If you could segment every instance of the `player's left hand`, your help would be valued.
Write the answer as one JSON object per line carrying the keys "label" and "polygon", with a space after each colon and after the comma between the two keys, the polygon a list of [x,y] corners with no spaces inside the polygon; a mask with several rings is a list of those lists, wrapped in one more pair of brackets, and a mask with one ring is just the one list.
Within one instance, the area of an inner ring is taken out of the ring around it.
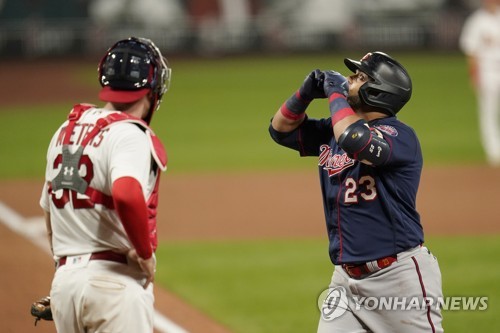
{"label": "player's left hand", "polygon": [[52,321],[53,319],[52,313],[51,309],[50,296],[48,296],[40,299],[31,304],[31,315],[35,317],[35,327],[39,320],[45,320]]}
{"label": "player's left hand", "polygon": [[349,88],[347,79],[341,74],[334,71],[330,70],[328,71],[324,71],[324,83],[323,87],[326,95],[329,96],[336,92],[341,94],[347,97]]}
{"label": "player's left hand", "polygon": [[324,92],[323,85],[324,75],[322,71],[317,68],[307,75],[302,85],[299,90],[300,95],[304,98],[311,101],[318,98],[327,98]]}

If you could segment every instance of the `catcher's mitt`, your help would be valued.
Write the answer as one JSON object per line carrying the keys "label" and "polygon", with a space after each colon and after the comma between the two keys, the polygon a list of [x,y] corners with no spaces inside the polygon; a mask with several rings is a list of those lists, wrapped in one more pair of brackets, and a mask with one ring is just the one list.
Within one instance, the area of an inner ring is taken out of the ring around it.
{"label": "catcher's mitt", "polygon": [[31,312],[32,316],[36,317],[35,322],[35,327],[37,323],[40,319],[51,321],[53,320],[52,315],[52,313],[50,305],[50,296],[47,296],[42,298],[31,305]]}

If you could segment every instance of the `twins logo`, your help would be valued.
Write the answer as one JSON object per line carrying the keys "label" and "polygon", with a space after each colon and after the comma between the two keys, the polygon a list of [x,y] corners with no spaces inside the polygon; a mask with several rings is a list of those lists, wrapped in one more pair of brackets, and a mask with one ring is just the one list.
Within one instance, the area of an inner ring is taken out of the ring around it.
{"label": "twins logo", "polygon": [[331,177],[337,174],[355,164],[355,160],[348,157],[346,153],[340,154],[332,154],[331,147],[328,145],[322,145],[320,148],[319,162],[319,166],[322,166],[324,170],[328,171],[328,176]]}
{"label": "twins logo", "polygon": [[376,125],[375,128],[393,137],[398,136],[398,132],[397,129],[392,126],[388,125]]}

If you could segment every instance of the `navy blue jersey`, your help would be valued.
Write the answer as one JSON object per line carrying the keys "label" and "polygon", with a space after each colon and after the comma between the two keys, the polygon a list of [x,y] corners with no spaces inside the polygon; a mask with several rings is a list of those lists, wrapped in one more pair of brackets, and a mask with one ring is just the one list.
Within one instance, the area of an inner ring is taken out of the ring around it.
{"label": "navy blue jersey", "polygon": [[331,119],[307,119],[294,131],[287,133],[280,133],[270,127],[271,136],[277,143],[298,151],[301,156],[319,156],[318,163],[324,209],[329,240],[329,251],[331,260],[335,264],[366,262],[398,253],[423,243],[423,232],[416,206],[416,198],[423,162],[420,143],[413,129],[399,121],[396,117],[386,117],[369,122],[370,127],[378,129],[390,146],[390,157],[386,163],[376,167],[365,164],[350,158],[337,144],[333,135]]}

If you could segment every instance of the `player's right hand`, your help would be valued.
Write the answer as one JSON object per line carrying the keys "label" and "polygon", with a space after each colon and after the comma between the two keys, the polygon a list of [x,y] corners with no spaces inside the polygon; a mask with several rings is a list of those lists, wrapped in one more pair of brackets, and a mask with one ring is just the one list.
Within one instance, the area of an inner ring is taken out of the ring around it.
{"label": "player's right hand", "polygon": [[155,256],[152,256],[148,259],[144,259],[138,256],[138,255],[135,249],[131,249],[127,254],[128,258],[136,262],[139,266],[145,275],[146,279],[146,280],[143,286],[144,290],[145,288],[146,290],[150,283],[154,282],[154,278],[156,270],[156,261],[154,257]]}
{"label": "player's right hand", "polygon": [[156,263],[154,258],[153,256],[148,259],[145,259],[139,258],[138,262],[141,268],[146,275],[146,281],[144,285],[143,286],[146,290],[150,283],[154,282],[155,272]]}
{"label": "player's right hand", "polygon": [[347,97],[349,88],[347,78],[341,74],[334,71],[331,70],[323,72],[324,76],[324,82],[323,86],[324,92],[327,96],[329,96],[336,92],[342,94]]}
{"label": "player's right hand", "polygon": [[326,98],[326,96],[323,87],[324,74],[321,70],[317,69],[307,75],[302,85],[299,90],[301,97],[305,99],[310,101],[314,99],[321,98]]}

